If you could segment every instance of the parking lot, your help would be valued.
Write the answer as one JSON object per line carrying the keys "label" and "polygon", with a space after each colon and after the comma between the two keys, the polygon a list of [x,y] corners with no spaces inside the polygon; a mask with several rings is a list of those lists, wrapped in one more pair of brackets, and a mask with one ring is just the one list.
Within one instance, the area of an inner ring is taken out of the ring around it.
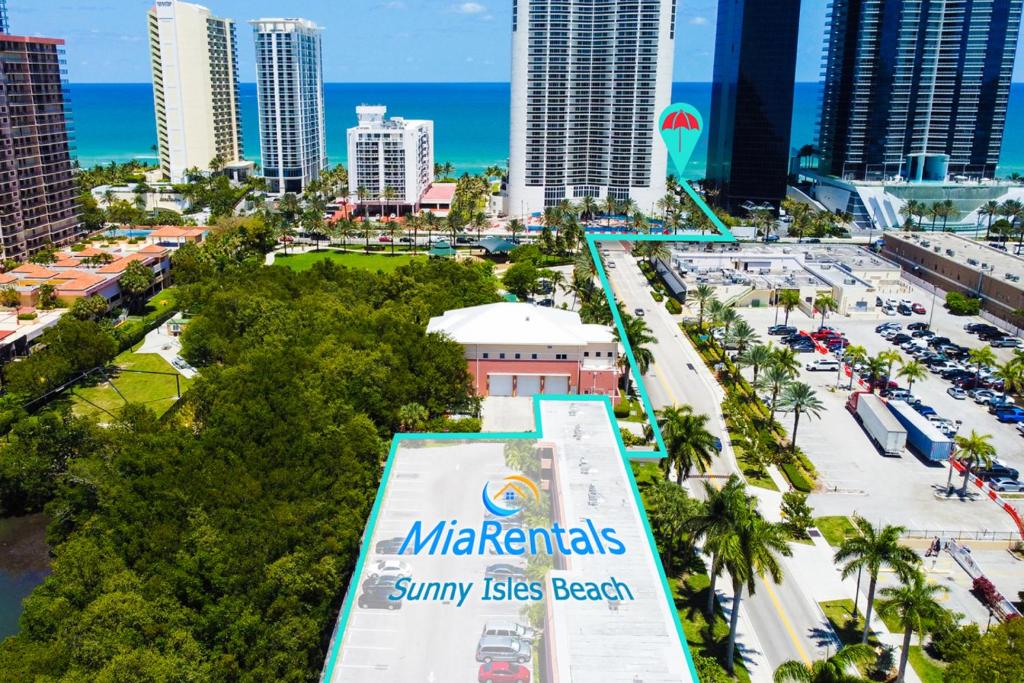
{"label": "parking lot", "polygon": [[[1009,531],[1015,528],[1008,516],[988,500],[939,500],[936,493],[945,489],[949,468],[942,465],[929,465],[908,451],[898,458],[884,458],[844,405],[849,395],[849,377],[833,372],[810,372],[802,368],[799,380],[815,387],[824,406],[819,418],[802,418],[797,442],[815,464],[825,491],[810,498],[817,515],[846,514],[856,512],[877,521],[897,523],[915,531],[924,529]],[[1024,439],[1014,426],[1000,423],[981,406],[969,399],[957,400],[946,393],[951,384],[931,372],[927,378],[914,384],[911,392],[944,418],[963,421],[958,433],[966,435],[972,430],[991,435],[999,460],[1024,471]],[[932,321],[932,329],[952,342],[972,349],[984,345],[962,328],[969,322],[981,322],[978,318],[953,317],[944,309],[940,300],[933,314],[931,295],[916,289],[910,298],[928,308],[926,315],[860,318],[828,317],[827,324],[845,334],[852,344],[863,346],[871,357],[896,348],[874,330],[881,322],[911,323]],[[775,308],[742,308],[737,311],[754,327],[764,341],[779,339],[766,334],[769,327],[777,321]],[[789,323],[803,331],[815,331],[822,321],[793,310]],[[1012,349],[993,349],[1001,363],[1013,357]],[[823,356],[816,352],[799,354],[803,366]],[[792,416],[779,416],[786,428],[792,428]]]}

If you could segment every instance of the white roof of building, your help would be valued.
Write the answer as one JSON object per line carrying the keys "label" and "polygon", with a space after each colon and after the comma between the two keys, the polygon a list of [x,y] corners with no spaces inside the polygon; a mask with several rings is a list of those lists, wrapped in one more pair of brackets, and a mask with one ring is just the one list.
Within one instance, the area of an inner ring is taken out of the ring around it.
{"label": "white roof of building", "polygon": [[610,329],[601,325],[583,324],[578,313],[526,303],[503,302],[449,311],[429,322],[427,331],[445,334],[461,344],[491,344],[565,346],[582,346],[592,343],[615,343],[615,338]]}

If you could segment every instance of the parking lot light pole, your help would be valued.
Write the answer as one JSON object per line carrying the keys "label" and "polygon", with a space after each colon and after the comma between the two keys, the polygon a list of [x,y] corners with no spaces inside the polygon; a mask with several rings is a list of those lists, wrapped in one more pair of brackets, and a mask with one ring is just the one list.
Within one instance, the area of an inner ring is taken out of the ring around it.
{"label": "parking lot light pole", "polygon": [[954,442],[949,461],[949,474],[947,482],[947,496],[950,494],[952,486],[952,478],[954,469],[953,462],[956,455],[956,448],[955,439],[963,423],[963,421],[959,419],[955,421],[956,428],[954,432]]}

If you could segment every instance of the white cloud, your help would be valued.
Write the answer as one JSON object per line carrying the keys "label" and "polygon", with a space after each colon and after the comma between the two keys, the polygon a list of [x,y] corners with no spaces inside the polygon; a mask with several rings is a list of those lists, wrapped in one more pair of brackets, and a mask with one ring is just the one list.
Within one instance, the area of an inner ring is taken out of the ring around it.
{"label": "white cloud", "polygon": [[480,14],[486,12],[487,8],[483,5],[476,2],[464,2],[456,7],[456,9],[459,13],[468,14]]}
{"label": "white cloud", "polygon": [[692,25],[696,25],[700,26],[708,24],[708,18],[701,16],[696,16],[691,18],[688,23]]}
{"label": "white cloud", "polygon": [[406,4],[398,0],[387,2],[383,5],[386,9],[397,10],[401,10],[406,8]]}

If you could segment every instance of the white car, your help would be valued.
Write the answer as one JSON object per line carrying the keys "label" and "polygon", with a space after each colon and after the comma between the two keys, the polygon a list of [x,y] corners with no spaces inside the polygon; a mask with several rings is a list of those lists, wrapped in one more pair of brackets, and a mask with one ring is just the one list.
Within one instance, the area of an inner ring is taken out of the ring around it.
{"label": "white car", "polygon": [[1023,437],[1024,435],[1024,423],[1021,423],[1017,425],[1017,430]]}
{"label": "white car", "polygon": [[411,576],[411,570],[408,564],[404,562],[395,560],[380,560],[369,569],[368,576],[371,579],[376,579],[383,576],[393,576],[397,578],[401,578]]}
{"label": "white car", "polygon": [[882,313],[887,316],[896,316],[896,311],[894,307],[887,306],[882,309]]}
{"label": "white car", "polygon": [[963,400],[967,398],[967,393],[963,389],[954,386],[947,389],[947,394],[953,398],[957,400]]}

